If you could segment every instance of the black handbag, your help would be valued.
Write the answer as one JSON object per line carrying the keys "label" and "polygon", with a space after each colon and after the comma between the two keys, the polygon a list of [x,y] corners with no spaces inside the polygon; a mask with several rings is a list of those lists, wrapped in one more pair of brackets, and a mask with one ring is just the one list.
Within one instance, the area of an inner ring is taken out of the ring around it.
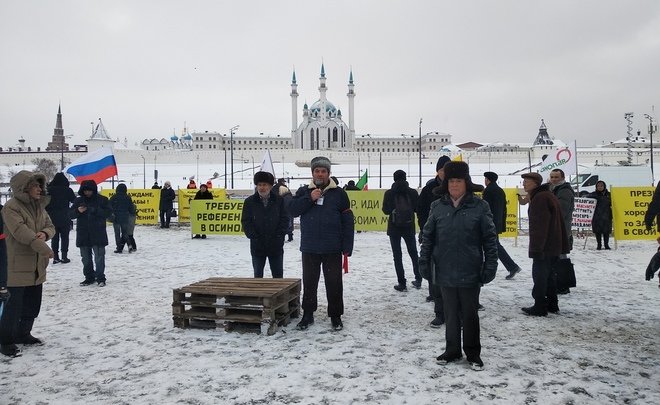
{"label": "black handbag", "polygon": [[566,258],[567,259],[559,259],[556,264],[557,278],[557,289],[559,290],[576,287],[576,279],[575,275],[574,266],[570,259]]}
{"label": "black handbag", "polygon": [[173,217],[177,217],[178,215],[177,211],[175,210],[177,209],[172,208],[171,213],[170,211],[170,216]]}

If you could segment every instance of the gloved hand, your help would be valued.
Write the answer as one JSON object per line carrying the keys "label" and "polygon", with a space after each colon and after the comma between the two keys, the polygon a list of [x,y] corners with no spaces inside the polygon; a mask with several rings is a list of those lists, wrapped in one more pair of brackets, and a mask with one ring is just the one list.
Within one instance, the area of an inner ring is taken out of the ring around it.
{"label": "gloved hand", "polygon": [[421,258],[420,256],[419,261],[419,270],[420,274],[424,279],[429,280],[430,280],[430,275],[431,267],[430,262],[425,258]]}

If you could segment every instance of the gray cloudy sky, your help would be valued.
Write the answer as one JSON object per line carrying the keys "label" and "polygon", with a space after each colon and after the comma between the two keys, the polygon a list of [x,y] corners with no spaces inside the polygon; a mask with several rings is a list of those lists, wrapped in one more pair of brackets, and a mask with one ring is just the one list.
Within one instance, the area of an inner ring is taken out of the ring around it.
{"label": "gray cloudy sky", "polygon": [[12,145],[21,135],[33,146],[44,145],[53,134],[58,102],[62,103],[65,133],[74,135],[73,143],[82,143],[91,131],[90,122],[101,117],[112,137],[134,141],[171,136],[175,127],[178,134],[186,121],[190,130],[228,132],[229,127],[240,125],[239,134],[290,134],[291,124],[290,80],[294,65],[299,85],[299,118],[305,101],[312,104],[318,97],[318,78],[322,59],[325,63],[329,100],[341,109],[347,122],[347,79],[352,65],[356,87],[355,120],[357,134],[417,134],[419,117],[423,117],[422,132],[437,131],[452,133],[455,142],[480,141],[532,142],[543,117],[552,136],[586,146],[626,136],[625,112],[636,112],[634,129],[644,128],[643,114],[660,110],[660,0],[447,1],[391,1],[369,0],[321,1],[39,0],[3,0],[0,5],[0,118],[3,146]]}

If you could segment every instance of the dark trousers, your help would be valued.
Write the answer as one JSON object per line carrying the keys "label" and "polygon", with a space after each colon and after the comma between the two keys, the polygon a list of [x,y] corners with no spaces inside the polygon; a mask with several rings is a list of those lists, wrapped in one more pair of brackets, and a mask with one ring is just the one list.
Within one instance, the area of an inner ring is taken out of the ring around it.
{"label": "dark trousers", "polygon": [[403,239],[406,245],[408,253],[412,262],[415,280],[421,281],[422,279],[420,272],[419,273],[418,257],[415,234],[412,233],[407,235],[391,235],[389,236],[398,283],[401,285],[405,285],[406,281],[404,268],[402,258],[401,239]]}
{"label": "dark trousers", "polygon": [[11,295],[9,300],[4,303],[4,309],[0,321],[0,344],[4,345],[13,344],[30,334],[35,318],[39,315],[42,298],[42,284],[24,287],[7,287]]}
{"label": "dark trousers", "polygon": [[535,301],[534,306],[536,310],[543,312],[547,311],[548,306],[556,306],[558,301],[557,297],[556,278],[556,272],[555,265],[558,259],[557,257],[543,259],[533,259],[532,270],[532,276],[534,284],[532,294]]}
{"label": "dark trousers", "polygon": [[318,284],[322,267],[326,289],[326,293],[328,304],[328,316],[334,317],[343,315],[344,310],[343,299],[342,270],[342,253],[322,254],[302,253],[303,281],[303,286],[304,290],[303,294],[302,307],[305,314],[312,314],[317,308],[318,304],[317,299]]}
{"label": "dark trousers", "polygon": [[291,237],[293,236],[294,226],[294,221],[292,216],[289,216],[288,223],[287,234],[290,238]]}
{"label": "dark trousers", "polygon": [[169,227],[171,218],[171,210],[160,210],[160,226],[163,227]]}
{"label": "dark trousers", "polygon": [[116,246],[119,251],[123,250],[125,244],[129,243],[130,240],[128,235],[129,225],[128,221],[124,222],[114,222],[113,225]]}
{"label": "dark trousers", "polygon": [[445,353],[452,357],[461,355],[461,320],[462,318],[463,340],[463,349],[468,359],[479,358],[481,349],[480,340],[480,329],[478,313],[478,304],[480,287],[467,288],[441,287],[444,306],[445,321],[446,327],[446,346]]}
{"label": "dark trousers", "polygon": [[66,226],[64,227],[55,227],[55,233],[51,242],[51,247],[54,253],[55,259],[59,259],[58,253],[61,247],[62,258],[67,258],[69,247],[69,240],[70,226]]}
{"label": "dark trousers", "polygon": [[501,244],[499,240],[499,235],[497,241],[497,249],[498,257],[509,273],[519,267],[513,260]]}
{"label": "dark trousers", "polygon": [[429,284],[429,290],[434,302],[434,312],[436,317],[440,317],[444,319],[444,307],[442,290],[440,286],[436,284]]}
{"label": "dark trousers", "polygon": [[105,283],[106,279],[104,272],[105,268],[105,246],[94,246],[88,247],[84,246],[80,248],[81,258],[83,265],[83,271],[86,281],[92,282],[94,281],[99,282],[104,281]]}
{"label": "dark trousers", "polygon": [[273,254],[266,256],[258,256],[252,255],[252,262],[254,274],[254,278],[263,278],[263,274],[266,261],[267,258],[268,260],[271,272],[272,278],[283,278],[283,252],[278,254]]}
{"label": "dark trousers", "polygon": [[601,239],[603,239],[605,247],[609,248],[609,242],[610,234],[608,233],[595,233],[595,235],[597,242],[597,247],[600,248],[601,248]]}
{"label": "dark trousers", "polygon": [[7,276],[8,278],[7,269],[8,264],[7,261],[7,253],[6,242],[4,239],[0,239],[0,287],[6,287],[7,283]]}

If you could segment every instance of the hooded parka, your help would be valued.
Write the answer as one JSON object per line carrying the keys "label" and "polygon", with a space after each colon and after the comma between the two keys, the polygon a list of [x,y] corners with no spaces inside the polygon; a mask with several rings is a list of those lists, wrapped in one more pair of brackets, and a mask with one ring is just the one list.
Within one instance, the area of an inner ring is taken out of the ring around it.
{"label": "hooded parka", "polygon": [[[37,238],[37,233],[42,232],[47,235],[47,239],[51,239],[55,233],[55,228],[45,208],[51,200],[45,194],[46,180],[45,175],[24,170],[13,176],[10,181],[10,185],[15,194],[2,209],[8,256],[8,287],[24,287],[42,284],[46,281],[46,270],[52,250],[45,241]],[[41,199],[35,200],[29,196],[27,188],[31,181],[37,181],[41,186],[43,195]]]}

